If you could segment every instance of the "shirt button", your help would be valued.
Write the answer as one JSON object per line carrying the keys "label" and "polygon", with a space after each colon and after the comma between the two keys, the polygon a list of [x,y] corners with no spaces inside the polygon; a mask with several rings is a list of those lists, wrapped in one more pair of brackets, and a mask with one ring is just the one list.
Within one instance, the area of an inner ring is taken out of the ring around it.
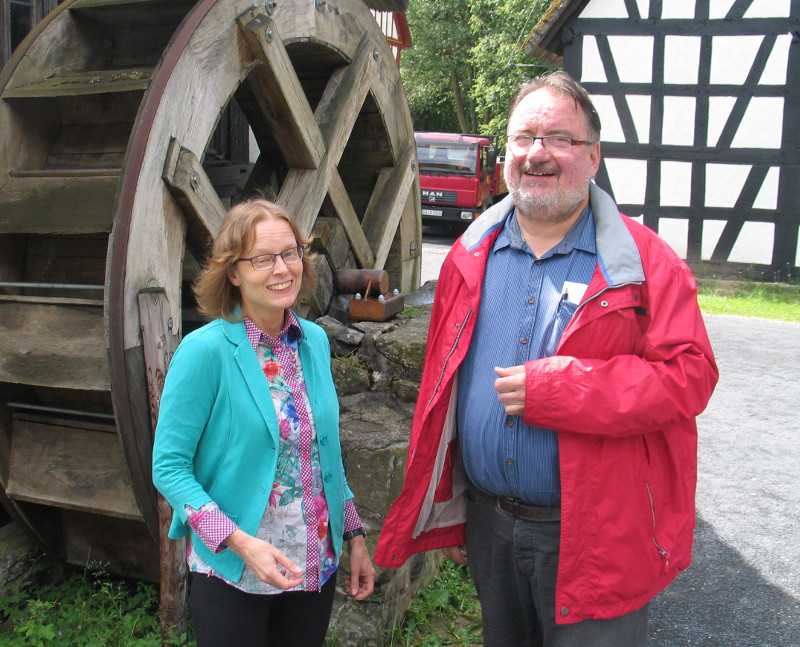
{"label": "shirt button", "polygon": [[536,302],[536,297],[532,296],[531,296],[527,299],[527,303],[530,304],[535,304]]}
{"label": "shirt button", "polygon": [[604,308],[608,307],[609,304],[607,300],[603,300],[601,301],[600,302],[600,306]]}
{"label": "shirt button", "polygon": [[482,254],[479,252],[475,252],[474,251],[473,256],[478,257]]}
{"label": "shirt button", "polygon": [[569,614],[569,609],[566,607],[562,607],[560,612],[562,616],[568,616]]}
{"label": "shirt button", "polygon": [[321,436],[319,439],[319,444],[323,446],[325,446],[327,443],[327,436]]}
{"label": "shirt button", "polygon": [[506,463],[510,465],[514,463],[513,459],[510,458],[506,460]]}
{"label": "shirt button", "polygon": [[529,341],[527,337],[521,337],[519,341],[521,345],[526,345],[528,342]]}
{"label": "shirt button", "polygon": [[331,480],[331,474],[325,474],[324,477],[324,481],[326,482],[330,482]]}

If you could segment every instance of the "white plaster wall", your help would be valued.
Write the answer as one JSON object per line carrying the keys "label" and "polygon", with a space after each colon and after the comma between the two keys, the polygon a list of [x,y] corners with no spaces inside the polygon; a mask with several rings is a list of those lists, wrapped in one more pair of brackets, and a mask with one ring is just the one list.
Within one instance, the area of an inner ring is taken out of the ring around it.
{"label": "white plaster wall", "polygon": [[759,18],[786,17],[790,17],[790,4],[791,0],[753,0],[743,17],[747,18]]}
{"label": "white plaster wall", "polygon": [[701,241],[701,260],[710,260],[727,221],[719,220],[704,220]]}
{"label": "white plaster wall", "polygon": [[692,97],[665,96],[664,101],[662,143],[666,145],[692,145],[694,141],[694,132],[696,100]]}
{"label": "white plaster wall", "polygon": [[768,59],[763,73],[759,81],[760,85],[782,85],[786,84],[789,49],[792,37],[786,33],[778,36]]}
{"label": "white plaster wall", "polygon": [[588,35],[583,38],[582,45],[582,59],[581,82],[594,82],[607,83],[607,78],[600,56],[596,38],[592,35]]}
{"label": "white plaster wall", "polygon": [[709,109],[707,135],[707,146],[716,146],[723,129],[735,104],[736,97],[709,97]]}
{"label": "white plaster wall", "polygon": [[731,148],[765,148],[780,149],[781,141],[783,126],[783,109],[784,99],[780,97],[753,97],[749,101],[744,115],[731,144]]}
{"label": "white plaster wall", "polygon": [[639,142],[640,143],[649,143],[650,115],[652,102],[650,95],[626,95],[626,100],[633,119]]}
{"label": "white plaster wall", "polygon": [[779,184],[779,179],[780,169],[777,167],[770,167],[753,204],[753,208],[775,210],[777,207],[777,203]]}
{"label": "white plaster wall", "polygon": [[591,0],[580,14],[578,18],[627,18],[628,14],[625,5],[624,0]]}
{"label": "white plaster wall", "polygon": [[625,142],[625,139],[613,99],[610,95],[591,95],[591,99],[597,111],[601,121],[601,140],[607,142]]}
{"label": "white plaster wall", "polygon": [[736,0],[710,0],[709,11],[709,15],[710,19],[724,19]]}
{"label": "white plaster wall", "polygon": [[709,207],[732,208],[737,201],[752,165],[740,164],[722,164],[708,163],[706,167],[706,183],[705,206]]}
{"label": "white plaster wall", "polygon": [[652,63],[654,38],[650,36],[609,36],[608,40],[614,62],[621,82],[648,83],[652,82]]}
{"label": "white plaster wall", "polygon": [[662,19],[691,19],[695,17],[695,0],[668,0],[662,4]]}
{"label": "white plaster wall", "polygon": [[664,218],[659,218],[658,232],[659,236],[666,241],[681,258],[686,258],[687,254],[688,240],[688,220],[684,219]]}
{"label": "white plaster wall", "polygon": [[741,85],[746,79],[763,38],[761,35],[748,35],[746,36],[716,36],[712,38],[712,49],[710,79],[710,84],[730,84]]}
{"label": "white plaster wall", "polygon": [[637,5],[639,13],[641,19],[647,19],[649,16],[649,4],[650,0],[636,0]]}
{"label": "white plaster wall", "polygon": [[664,83],[669,84],[697,84],[701,43],[701,38],[693,36],[681,36],[667,35],[665,39],[665,56]]}
{"label": "white plaster wall", "polygon": [[613,189],[616,202],[623,204],[643,204],[646,190],[646,179],[647,173],[646,161],[616,158],[605,158],[605,164],[610,183]]}
{"label": "white plaster wall", "polygon": [[772,256],[774,240],[774,223],[745,222],[734,245],[728,260],[732,262],[767,264],[772,263]]}
{"label": "white plaster wall", "polygon": [[660,204],[664,206],[691,206],[691,193],[692,165],[688,162],[664,161],[660,165],[661,178],[660,185]]}

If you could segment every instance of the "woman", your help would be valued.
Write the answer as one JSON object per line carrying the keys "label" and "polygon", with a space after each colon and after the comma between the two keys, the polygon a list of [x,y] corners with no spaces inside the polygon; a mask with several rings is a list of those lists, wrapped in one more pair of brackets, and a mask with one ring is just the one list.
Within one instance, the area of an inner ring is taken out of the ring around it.
{"label": "woman", "polygon": [[331,611],[338,563],[344,542],[349,544],[350,564],[349,593],[360,601],[372,594],[375,575],[342,464],[338,427],[338,403],[331,374],[329,344],[323,329],[291,311],[301,290],[314,288],[314,276],[302,239],[286,212],[266,200],[250,200],[231,209],[214,244],[210,260],[194,286],[201,312],[216,319],[185,337],[172,358],[161,401],[153,459],[153,482],[174,509],[169,538],[189,537],[190,606],[195,636],[200,647],[233,644],[242,647],[322,645]]}

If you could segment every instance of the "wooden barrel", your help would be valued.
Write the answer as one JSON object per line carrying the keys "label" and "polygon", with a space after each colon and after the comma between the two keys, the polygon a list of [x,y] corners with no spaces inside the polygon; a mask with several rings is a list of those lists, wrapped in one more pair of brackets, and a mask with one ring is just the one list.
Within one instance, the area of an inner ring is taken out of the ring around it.
{"label": "wooden barrel", "polygon": [[0,502],[48,548],[71,562],[107,561],[116,572],[152,579],[158,578],[158,511],[150,471],[153,423],[163,371],[145,352],[145,340],[166,359],[182,333],[199,324],[190,287],[228,205],[258,191],[287,207],[303,232],[316,235],[321,289],[303,308],[311,317],[328,310],[335,270],[346,268],[387,269],[392,288],[413,289],[419,280],[421,230],[413,128],[394,59],[369,9],[395,9],[403,0],[267,0],[254,5],[251,0],[67,0],[35,28],[0,75],[0,291]]}

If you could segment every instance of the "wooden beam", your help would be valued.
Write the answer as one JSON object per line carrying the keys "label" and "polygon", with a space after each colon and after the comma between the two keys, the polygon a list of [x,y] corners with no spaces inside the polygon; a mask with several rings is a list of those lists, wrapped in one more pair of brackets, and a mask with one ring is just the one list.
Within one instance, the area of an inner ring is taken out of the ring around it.
{"label": "wooden beam", "polygon": [[380,173],[366,210],[362,225],[367,239],[375,253],[374,269],[383,269],[387,258],[415,176],[415,152],[413,146],[409,145],[398,160],[396,166],[384,168]]}
{"label": "wooden beam", "polygon": [[191,151],[181,146],[174,137],[169,148],[162,177],[183,209],[187,219],[187,243],[197,259],[203,259],[207,253],[210,242],[220,230],[226,214],[226,210],[197,156]]}
{"label": "wooden beam", "polygon": [[110,389],[110,377],[105,345],[103,341],[105,333],[102,309],[94,307],[32,303],[0,302],[0,382],[93,391],[106,391]]}
{"label": "wooden beam", "polygon": [[149,85],[152,73],[152,68],[134,68],[123,70],[99,70],[65,74],[32,82],[18,87],[7,88],[3,93],[4,99],[17,98],[34,98],[80,96],[126,92],[143,92]]}
{"label": "wooden beam", "polygon": [[15,415],[13,419],[12,447],[8,483],[6,490],[8,496],[16,500],[122,518],[138,520],[142,518],[135,500],[119,442],[112,425],[101,431],[96,423],[80,428],[56,418],[46,422],[39,416]]}
{"label": "wooden beam", "polygon": [[351,63],[337,70],[331,77],[315,112],[315,117],[326,145],[326,152],[317,171],[313,172],[303,169],[293,169],[287,174],[277,201],[292,214],[299,229],[305,235],[311,230],[330,184],[372,81],[372,49],[368,36],[364,36]]}
{"label": "wooden beam", "polygon": [[324,154],[325,146],[304,91],[273,20],[262,11],[252,7],[237,19],[244,39],[254,59],[260,63],[249,76],[249,84],[255,98],[274,132],[274,136],[289,166],[297,168],[312,169],[317,168]]}
{"label": "wooden beam", "polygon": [[331,173],[328,194],[339,219],[343,226],[359,265],[363,268],[372,268],[375,260],[373,252],[361,226],[346,189],[338,172]]}
{"label": "wooden beam", "polygon": [[[179,338],[175,331],[179,330],[180,322],[173,322],[170,315],[171,311],[165,292],[161,288],[139,292],[138,299],[151,418],[151,435],[155,430],[160,399],[169,362],[177,346]],[[168,532],[172,517],[172,510],[162,496],[158,495],[160,574],[160,605],[162,634],[166,636],[173,632],[183,633],[186,629],[187,575],[184,540],[174,541],[169,539]]]}

